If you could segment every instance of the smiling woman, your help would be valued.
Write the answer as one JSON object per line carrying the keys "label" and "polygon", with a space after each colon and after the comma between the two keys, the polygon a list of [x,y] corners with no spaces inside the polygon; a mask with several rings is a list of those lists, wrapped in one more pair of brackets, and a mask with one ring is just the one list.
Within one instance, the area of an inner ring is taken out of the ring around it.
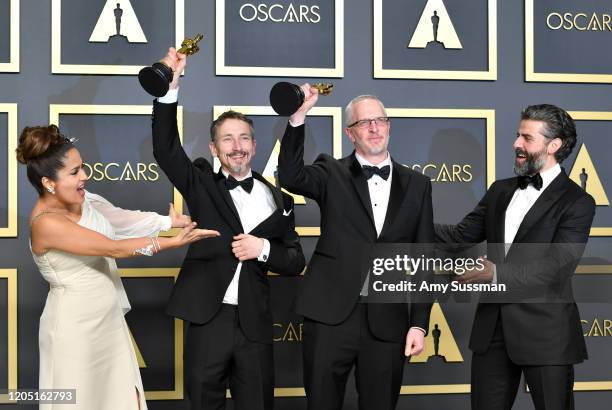
{"label": "smiling woman", "polygon": [[[196,229],[188,216],[176,215],[171,205],[169,217],[150,212],[129,211],[114,207],[102,197],[85,191],[86,178],[80,153],[74,145],[74,140],[63,136],[56,125],[38,127],[26,127],[20,136],[17,151],[17,160],[27,165],[28,178],[39,194],[31,214],[31,248],[34,259],[43,277],[51,285],[39,327],[40,368],[39,389],[75,388],[76,404],[69,405],[71,409],[88,410],[96,408],[133,409],[145,409],[146,405],[142,383],[128,328],[123,316],[130,308],[114,258],[141,255],[151,256],[164,249],[174,248],[211,236],[219,236],[218,232]],[[175,238],[157,238],[158,233],[171,227],[185,227]]]}

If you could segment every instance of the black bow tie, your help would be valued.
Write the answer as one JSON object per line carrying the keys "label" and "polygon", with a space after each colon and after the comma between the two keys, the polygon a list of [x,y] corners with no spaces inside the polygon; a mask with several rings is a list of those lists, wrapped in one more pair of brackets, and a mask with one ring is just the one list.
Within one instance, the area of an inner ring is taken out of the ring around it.
{"label": "black bow tie", "polygon": [[366,177],[366,179],[370,179],[374,174],[379,175],[382,179],[387,180],[390,174],[390,166],[386,165],[380,168],[373,166],[363,165],[362,168],[363,172]]}
{"label": "black bow tie", "polygon": [[254,184],[253,177],[250,177],[240,181],[238,181],[231,175],[230,175],[224,180],[225,185],[228,190],[231,190],[239,186],[241,186],[247,193],[251,192]]}
{"label": "black bow tie", "polygon": [[517,180],[518,187],[521,189],[526,189],[528,185],[532,184],[534,188],[539,191],[542,187],[543,185],[543,181],[541,175],[538,173],[534,174],[536,175],[530,176],[519,176]]}

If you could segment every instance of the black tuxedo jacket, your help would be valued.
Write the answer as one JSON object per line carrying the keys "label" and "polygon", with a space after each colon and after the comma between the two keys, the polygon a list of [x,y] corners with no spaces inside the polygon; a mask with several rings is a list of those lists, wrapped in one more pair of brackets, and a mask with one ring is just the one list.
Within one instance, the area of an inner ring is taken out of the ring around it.
{"label": "black tuxedo jacket", "polygon": [[528,295],[530,290],[533,295],[545,296],[544,292],[558,292],[565,303],[478,303],[470,341],[470,349],[481,354],[487,350],[498,320],[501,319],[508,354],[515,363],[521,365],[562,365],[578,363],[586,359],[587,355],[578,309],[572,298],[571,280],[588,238],[595,211],[595,203],[592,197],[577,185],[562,171],[543,192],[525,216],[506,256],[504,250],[505,212],[517,187],[517,177],[496,181],[490,188],[474,210],[457,225],[436,225],[436,239],[441,242],[452,243],[477,243],[487,240],[488,256],[496,265],[498,282],[507,284],[507,288],[520,291],[522,295]]}
{"label": "black tuxedo jacket", "polygon": [[[237,211],[229,193],[223,182],[224,176],[220,173],[214,173],[211,164],[201,157],[192,163],[181,146],[176,121],[176,104],[162,104],[155,101],[153,115],[153,141],[154,155],[161,168],[186,201],[191,217],[200,227],[220,231],[220,237],[205,239],[190,245],[172,293],[166,313],[190,322],[202,324],[211,320],[221,306],[224,295],[233,277],[239,260],[233,255],[231,245],[233,236],[244,232]],[[249,233],[255,236],[267,239],[270,243],[269,259],[264,263],[254,260],[245,261],[242,265],[238,291],[240,324],[245,334],[250,340],[266,343],[272,343],[272,319],[269,307],[269,285],[267,279],[268,270],[283,275],[298,275],[303,270],[305,262],[298,236],[294,229],[293,198],[270,184],[258,173],[253,172],[253,177],[264,183],[272,192],[277,209]]]}
{"label": "black tuxedo jacket", "polygon": [[[431,183],[429,178],[393,161],[392,181],[387,213],[381,234],[377,238],[367,181],[354,154],[338,160],[327,154],[321,154],[312,165],[304,166],[304,125],[295,128],[288,125],[281,144],[279,159],[279,178],[282,186],[295,193],[314,199],[320,207],[321,219],[321,235],[302,282],[296,302],[296,312],[306,317],[327,324],[339,324],[348,317],[358,301],[369,262],[367,258],[376,243],[433,243],[434,238],[431,193]],[[409,327],[416,326],[428,330],[431,303],[413,303],[409,314],[408,304],[377,304],[369,303],[368,316],[370,328],[374,335],[382,340],[404,342]]]}

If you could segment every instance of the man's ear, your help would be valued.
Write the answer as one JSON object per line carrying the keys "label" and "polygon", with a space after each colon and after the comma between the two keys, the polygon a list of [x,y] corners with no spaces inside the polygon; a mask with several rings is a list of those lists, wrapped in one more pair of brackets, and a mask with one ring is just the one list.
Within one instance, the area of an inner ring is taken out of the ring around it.
{"label": "man's ear", "polygon": [[218,157],[218,153],[216,147],[214,143],[214,141],[210,141],[209,144],[209,148],[212,156],[214,157]]}
{"label": "man's ear", "polygon": [[547,151],[548,155],[553,155],[561,148],[562,144],[562,140],[559,138],[555,138],[548,144]]}

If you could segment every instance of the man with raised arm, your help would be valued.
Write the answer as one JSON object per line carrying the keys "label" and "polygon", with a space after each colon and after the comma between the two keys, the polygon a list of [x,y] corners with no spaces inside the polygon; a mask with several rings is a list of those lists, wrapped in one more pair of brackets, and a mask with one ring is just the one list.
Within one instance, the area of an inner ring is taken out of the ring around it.
{"label": "man with raised arm", "polygon": [[405,356],[416,355],[422,351],[429,323],[431,303],[364,303],[369,281],[367,258],[375,245],[382,243],[432,243],[434,238],[430,179],[394,161],[388,151],[390,120],[381,101],[375,96],[367,95],[356,97],[347,106],[345,112],[345,133],[355,149],[349,156],[339,159],[322,153],[312,165],[304,165],[305,116],[318,100],[318,90],[304,83],[305,101],[298,111],[290,117],[281,145],[279,160],[279,178],[282,186],[292,192],[316,200],[321,211],[321,235],[301,285],[296,304],[296,312],[304,316],[303,350],[305,386],[309,410],[336,410],[342,409],[346,380],[354,367],[360,410],[390,410],[395,408],[401,387]]}
{"label": "man with raised arm", "polygon": [[273,408],[274,377],[272,342],[272,317],[269,304],[270,295],[267,274],[269,270],[282,275],[298,275],[303,270],[305,261],[295,228],[292,198],[267,182],[262,176],[250,169],[256,146],[252,121],[241,113],[230,111],[224,113],[212,123],[209,147],[213,156],[219,159],[222,168],[215,173],[210,163],[202,157],[191,162],[181,146],[176,118],[179,76],[186,64],[186,57],[172,47],[162,61],[174,70],[174,77],[167,95],[154,102],[153,123],[154,156],[162,169],[184,198],[194,221],[219,231],[222,235],[203,246],[190,246],[182,266],[166,312],[189,323],[185,344],[185,369],[186,387],[192,410],[225,409],[226,387],[230,389],[237,410],[269,410]]}

